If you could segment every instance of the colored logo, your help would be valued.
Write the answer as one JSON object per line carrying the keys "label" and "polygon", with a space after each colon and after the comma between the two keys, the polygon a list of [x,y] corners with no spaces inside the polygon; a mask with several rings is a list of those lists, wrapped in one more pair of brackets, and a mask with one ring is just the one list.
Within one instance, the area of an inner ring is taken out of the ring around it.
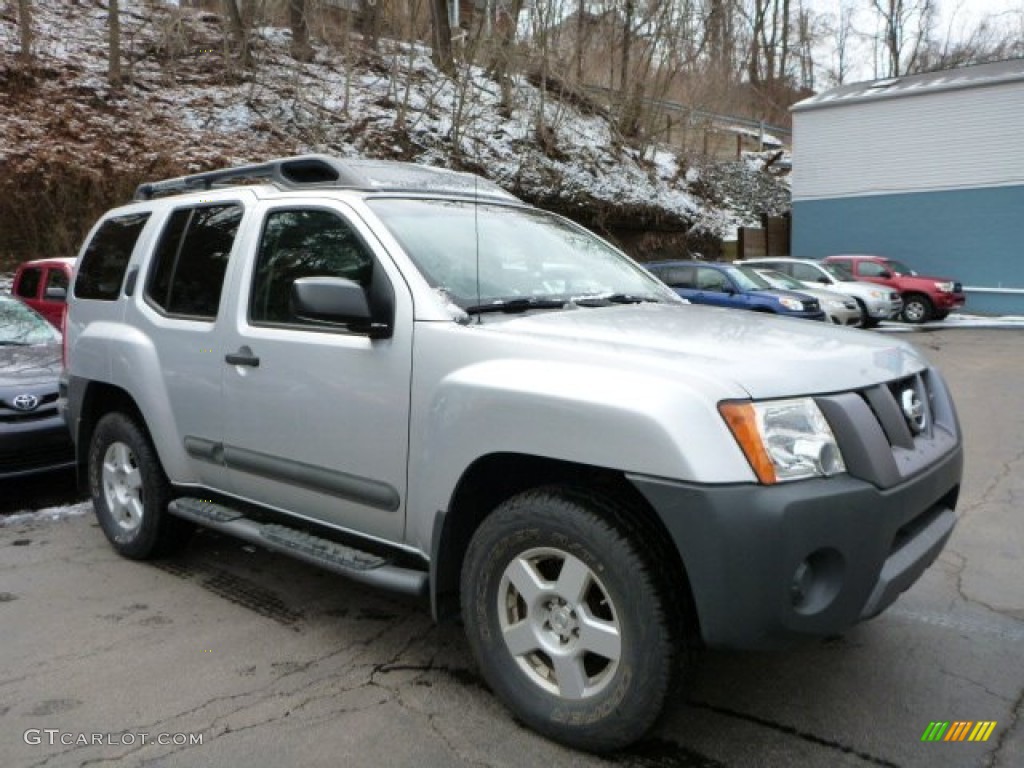
{"label": "colored logo", "polygon": [[997,725],[996,721],[934,721],[929,723],[921,738],[921,742],[950,741],[961,742],[965,741],[980,742],[987,741]]}

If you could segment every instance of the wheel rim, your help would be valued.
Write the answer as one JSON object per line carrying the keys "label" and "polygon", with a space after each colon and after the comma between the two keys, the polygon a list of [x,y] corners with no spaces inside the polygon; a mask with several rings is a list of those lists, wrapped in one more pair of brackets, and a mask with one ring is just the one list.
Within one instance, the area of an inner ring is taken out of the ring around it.
{"label": "wheel rim", "polygon": [[141,472],[135,457],[129,446],[122,442],[113,442],[108,447],[104,455],[102,466],[102,484],[105,503],[114,520],[121,529],[127,532],[133,532],[141,526],[144,512],[144,502]]}
{"label": "wheel rim", "polygon": [[595,573],[580,559],[559,549],[539,548],[522,553],[505,567],[498,594],[498,611],[501,633],[507,649],[529,680],[543,690],[565,699],[579,700],[595,695],[604,689],[615,676],[622,650],[622,639],[618,613],[607,591]]}
{"label": "wheel rim", "polygon": [[905,318],[910,322],[918,322],[922,321],[925,315],[926,311],[924,304],[922,302],[912,300],[905,305],[904,312]]}

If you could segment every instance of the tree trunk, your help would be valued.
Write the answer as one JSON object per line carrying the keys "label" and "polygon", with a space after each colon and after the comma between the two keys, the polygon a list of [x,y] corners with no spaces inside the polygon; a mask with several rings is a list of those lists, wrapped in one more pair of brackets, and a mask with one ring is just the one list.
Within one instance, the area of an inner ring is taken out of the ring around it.
{"label": "tree trunk", "polygon": [[314,52],[309,43],[309,33],[308,29],[306,0],[289,0],[289,23],[292,36],[290,50],[291,56],[297,60],[307,62],[313,60]]}
{"label": "tree trunk", "polygon": [[[230,34],[239,53],[239,57],[243,67],[251,66],[251,56],[249,48],[249,19],[243,17],[235,0],[222,0],[228,20]],[[246,13],[247,18],[252,14]]]}
{"label": "tree trunk", "polygon": [[20,47],[19,57],[22,63],[26,65],[30,65],[32,61],[32,41],[33,39],[32,30],[31,7],[30,0],[18,0]]}
{"label": "tree trunk", "polygon": [[118,89],[121,85],[120,38],[119,0],[109,0],[108,14],[109,22],[109,49],[108,80],[112,89]]}
{"label": "tree trunk", "polygon": [[443,72],[451,76],[455,73],[452,45],[452,33],[448,13],[447,0],[430,0],[433,38],[433,57],[435,65]]}

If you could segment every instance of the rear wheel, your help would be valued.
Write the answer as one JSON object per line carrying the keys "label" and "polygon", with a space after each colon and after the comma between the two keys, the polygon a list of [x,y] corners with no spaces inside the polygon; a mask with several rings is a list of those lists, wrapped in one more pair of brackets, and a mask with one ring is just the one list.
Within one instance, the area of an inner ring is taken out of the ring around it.
{"label": "rear wheel", "polygon": [[929,298],[922,294],[907,294],[904,299],[904,306],[902,312],[902,318],[906,323],[918,324],[926,322],[930,320],[934,313],[934,308]]}
{"label": "rear wheel", "polygon": [[123,413],[115,412],[101,417],[93,433],[88,460],[90,489],[96,514],[103,531],[115,549],[125,557],[142,560],[172,553],[186,544],[194,528],[191,524],[167,514],[167,506],[172,497],[171,489],[147,434],[131,417]]}
{"label": "rear wheel", "polygon": [[462,612],[468,639],[485,680],[506,705],[530,727],[557,741],[581,749],[601,752],[634,742],[649,729],[661,711],[677,662],[665,594],[649,544],[633,540],[616,521],[626,512],[602,498],[580,491],[553,488],[526,492],[503,503],[477,528],[462,568]]}

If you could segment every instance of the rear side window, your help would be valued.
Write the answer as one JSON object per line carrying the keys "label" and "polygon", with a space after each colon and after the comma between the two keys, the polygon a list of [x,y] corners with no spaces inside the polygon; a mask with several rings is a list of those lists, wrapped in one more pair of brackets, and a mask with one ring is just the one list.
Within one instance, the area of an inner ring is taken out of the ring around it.
{"label": "rear side window", "polygon": [[113,301],[118,297],[126,269],[138,238],[150,216],[148,212],[107,219],[99,228],[88,245],[83,255],[74,290],[76,298]]}
{"label": "rear side window", "polygon": [[37,296],[42,270],[38,268],[30,268],[22,271],[19,281],[15,288],[15,293],[18,297],[33,299]]}
{"label": "rear side window", "polygon": [[162,234],[156,250],[145,295],[151,303],[168,314],[213,320],[217,314],[228,260],[243,213],[242,205],[228,204],[177,209],[171,215]]}

